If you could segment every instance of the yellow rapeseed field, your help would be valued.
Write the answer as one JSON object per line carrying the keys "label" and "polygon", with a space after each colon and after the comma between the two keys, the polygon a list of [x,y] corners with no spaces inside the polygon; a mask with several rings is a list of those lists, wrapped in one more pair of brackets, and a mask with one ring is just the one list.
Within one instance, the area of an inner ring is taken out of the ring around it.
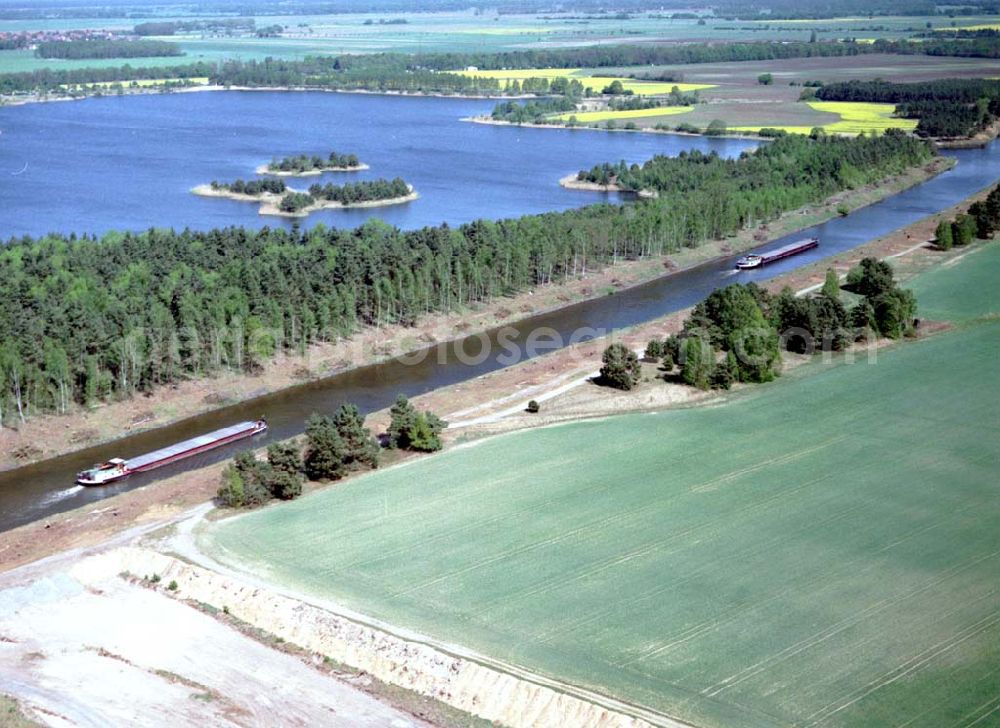
{"label": "yellow rapeseed field", "polygon": [[515,80],[520,81],[531,78],[542,78],[551,79],[567,77],[579,81],[586,88],[599,92],[615,80],[620,81],[625,89],[639,95],[649,95],[668,94],[675,85],[682,92],[711,88],[714,85],[664,82],[639,81],[623,77],[606,77],[588,76],[589,70],[568,68],[554,69],[483,70],[463,70],[454,72],[469,77],[492,78],[508,83]]}
{"label": "yellow rapeseed field", "polygon": [[[881,132],[892,127],[911,132],[916,126],[916,120],[892,117],[895,107],[891,104],[886,104],[855,102],[830,102],[814,101],[808,102],[810,107],[818,111],[834,113],[840,116],[839,121],[814,126],[820,126],[829,133],[848,134],[858,134],[864,132]],[[731,126],[729,130],[754,132],[764,128],[774,128],[783,130],[789,133],[809,134],[813,126],[783,126],[764,124],[752,126]]]}
{"label": "yellow rapeseed field", "polygon": [[949,27],[935,28],[935,31],[953,31],[966,30],[970,31],[985,30],[1000,30],[1000,23],[991,23],[987,24],[980,24],[956,27]]}
{"label": "yellow rapeseed field", "polygon": [[611,120],[625,120],[639,118],[682,114],[693,110],[693,106],[674,106],[670,107],[661,107],[649,109],[629,110],[606,110],[587,112],[570,112],[553,117],[560,120],[569,121],[574,115],[579,123],[587,123]]}

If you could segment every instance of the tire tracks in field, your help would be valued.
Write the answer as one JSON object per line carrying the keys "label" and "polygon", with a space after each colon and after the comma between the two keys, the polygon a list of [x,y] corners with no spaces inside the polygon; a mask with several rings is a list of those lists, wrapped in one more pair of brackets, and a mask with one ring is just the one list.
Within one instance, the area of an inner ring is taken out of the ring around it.
{"label": "tire tracks in field", "polygon": [[[953,724],[953,728],[972,728],[989,718],[1000,710],[1000,696],[997,696],[982,704],[967,713],[961,718]],[[977,718],[975,714],[980,714]],[[968,723],[963,721],[969,720]]]}
{"label": "tire tracks in field", "polygon": [[[672,636],[672,641],[649,649],[643,654],[631,660],[617,664],[620,669],[655,656],[659,656],[682,644],[737,620],[746,614],[761,609],[791,593],[819,583],[828,583],[831,579],[853,568],[857,562],[871,559],[871,555],[865,555],[837,565],[833,568],[813,576],[804,582],[790,586],[759,602],[748,602],[734,606],[725,614],[713,619],[704,621]],[[883,544],[874,554],[884,553],[918,535],[939,527],[943,523],[939,521],[914,528],[890,543]],[[877,568],[878,564],[870,563],[861,570],[868,571]],[[974,506],[968,506],[957,512],[969,511]],[[805,528],[812,528],[812,524]]]}
{"label": "tire tracks in field", "polygon": [[[851,629],[870,617],[883,613],[895,606],[938,586],[984,559],[960,565],[940,579],[934,579],[895,597],[884,599],[837,622],[781,650],[702,691],[706,696],[713,697],[748,680],[769,669]],[[965,607],[996,596],[999,591],[995,589],[971,601],[954,607],[940,615],[942,617],[950,615]]]}
{"label": "tire tracks in field", "polygon": [[[742,468],[701,484],[676,493],[665,500],[658,500],[600,519],[582,524],[554,536],[527,544],[518,545],[464,566],[394,593],[393,597],[403,597],[455,577],[492,565],[509,558],[563,542],[585,532],[592,533],[623,520],[630,520],[643,513],[659,511],[665,504],[687,495],[715,490],[711,485],[721,482],[729,482],[750,473],[756,472],[769,466],[778,466],[796,461],[813,452],[846,440],[850,435],[842,435],[819,445],[767,459],[747,468]],[[626,558],[616,557],[611,565],[640,556],[670,541],[690,534],[691,528],[640,547]],[[782,498],[789,492],[814,484],[810,482],[777,494]],[[711,521],[692,528],[701,528],[715,521]]]}
{"label": "tire tracks in field", "polygon": [[910,676],[925,668],[937,658],[963,643],[991,629],[1000,625],[1000,610],[997,610],[946,639],[940,641],[918,653],[905,662],[839,699],[828,704],[805,718],[808,723],[799,723],[795,725],[810,728],[819,725],[840,712],[854,705],[873,693],[902,679]]}

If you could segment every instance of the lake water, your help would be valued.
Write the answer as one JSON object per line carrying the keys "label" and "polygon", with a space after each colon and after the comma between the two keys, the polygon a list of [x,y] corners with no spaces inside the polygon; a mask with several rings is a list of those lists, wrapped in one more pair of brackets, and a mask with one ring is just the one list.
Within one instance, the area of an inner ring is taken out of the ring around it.
{"label": "lake water", "polygon": [[[356,154],[372,168],[363,172],[326,174],[320,180],[338,182],[401,176],[422,195],[418,201],[393,207],[321,211],[299,224],[353,227],[374,216],[406,229],[566,209],[617,196],[566,190],[557,185],[560,177],[604,161],[642,162],[657,153],[673,155],[684,149],[714,150],[730,156],[755,146],[750,141],[655,135],[502,127],[462,122],[461,118],[490,111],[493,101],[321,93],[245,92],[234,91],[95,98],[82,101],[0,108],[0,239],[51,232],[101,233],[110,229],[140,230],[155,226],[205,229],[230,225],[261,226],[292,225],[287,218],[258,216],[256,204],[194,196],[189,190],[198,184],[254,177],[254,168],[275,156],[336,151]],[[291,186],[305,189],[316,177],[290,179]]]}

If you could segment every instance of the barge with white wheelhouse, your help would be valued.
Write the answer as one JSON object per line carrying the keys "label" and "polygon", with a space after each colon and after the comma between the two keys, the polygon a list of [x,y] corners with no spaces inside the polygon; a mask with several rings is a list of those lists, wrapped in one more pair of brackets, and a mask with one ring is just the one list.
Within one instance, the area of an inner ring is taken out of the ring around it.
{"label": "barge with white wheelhouse", "polygon": [[91,486],[103,485],[123,479],[134,473],[152,470],[224,445],[254,436],[267,430],[266,420],[261,420],[243,422],[183,441],[170,446],[128,459],[115,458],[76,474],[76,484]]}
{"label": "barge with white wheelhouse", "polygon": [[743,270],[756,268],[806,251],[818,247],[820,241],[814,237],[801,240],[771,251],[763,252],[759,254],[750,254],[737,259],[736,268]]}

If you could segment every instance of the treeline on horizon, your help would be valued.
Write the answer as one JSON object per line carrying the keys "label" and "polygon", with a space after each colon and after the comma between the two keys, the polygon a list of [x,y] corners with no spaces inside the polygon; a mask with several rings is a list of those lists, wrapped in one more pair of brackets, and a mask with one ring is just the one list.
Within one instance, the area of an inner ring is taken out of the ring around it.
{"label": "treeline on horizon", "polygon": [[881,80],[840,82],[825,85],[817,89],[816,98],[829,101],[892,103],[897,105],[896,112],[899,116],[919,119],[915,132],[919,135],[931,137],[967,137],[985,129],[1000,116],[1000,79],[943,79],[913,83],[895,83]]}
{"label": "treeline on horizon", "polygon": [[186,21],[150,21],[135,25],[133,31],[137,36],[171,36],[177,33],[204,32],[229,33],[241,31],[252,32],[256,30],[256,23],[254,18],[215,18]]}
{"label": "treeline on horizon", "polygon": [[[203,376],[228,368],[254,372],[279,351],[304,351],[311,342],[336,340],[365,325],[413,324],[424,314],[449,311],[542,284],[561,282],[617,261],[672,253],[758,224],[835,191],[883,177],[924,161],[932,154],[925,144],[901,133],[841,140],[783,137],[734,161],[692,153],[670,162],[672,175],[684,181],[678,193],[630,206],[601,205],[498,221],[479,220],[454,228],[446,224],[405,232],[375,220],[351,231],[318,226],[305,230],[227,228],[207,231],[150,230],[142,233],[109,233],[100,238],[56,235],[12,239],[0,252],[0,392],[0,421],[128,396],[187,378]],[[733,184],[733,170],[756,169],[755,179],[739,173],[740,184]]]}
{"label": "treeline on horizon", "polygon": [[48,41],[37,44],[35,55],[41,58],[75,60],[90,59],[157,57],[179,56],[183,55],[179,45],[171,42],[155,40],[93,39],[89,40]]}
{"label": "treeline on horizon", "polygon": [[[850,41],[777,43],[768,42],[670,45],[641,44],[560,49],[525,50],[499,53],[440,53],[411,55],[395,53],[309,57],[303,60],[268,59],[243,61],[231,60],[217,64],[201,62],[181,66],[154,68],[131,67],[53,70],[45,69],[0,75],[0,94],[64,91],[63,86],[146,79],[208,77],[211,83],[226,86],[272,86],[356,90],[483,94],[526,93],[524,80],[515,89],[506,89],[500,80],[447,72],[472,66],[485,70],[572,67],[602,68],[608,67],[776,60],[810,57],[839,57],[878,53],[1000,57],[1000,37],[971,40],[877,41],[869,44]],[[548,79],[532,79],[526,92],[538,94],[564,93]]]}
{"label": "treeline on horizon", "polygon": [[[703,6],[722,18],[761,19],[833,18],[849,16],[930,15],[952,16],[960,15],[997,14],[997,0],[970,0],[959,5],[940,6],[929,0],[827,0],[822,3],[803,3],[797,0],[768,0],[767,4],[755,0],[716,0]],[[282,13],[286,15],[407,12],[457,10],[495,11],[501,14],[549,12],[554,6],[549,0],[438,0],[425,6],[415,5],[413,0],[366,0],[362,2],[333,2],[329,0],[294,0],[282,4]],[[99,6],[89,2],[69,2],[64,1],[14,4],[0,9],[0,19],[81,18],[152,18],[163,13],[165,8],[191,6],[186,2],[165,3],[152,10],[148,5],[131,2],[107,3]],[[602,0],[579,0],[573,4],[574,11],[605,15],[651,11],[691,11],[691,3],[657,0],[617,0],[610,4]],[[245,16],[274,14],[274,4],[260,0],[216,0],[198,6],[202,12],[239,14]]]}

